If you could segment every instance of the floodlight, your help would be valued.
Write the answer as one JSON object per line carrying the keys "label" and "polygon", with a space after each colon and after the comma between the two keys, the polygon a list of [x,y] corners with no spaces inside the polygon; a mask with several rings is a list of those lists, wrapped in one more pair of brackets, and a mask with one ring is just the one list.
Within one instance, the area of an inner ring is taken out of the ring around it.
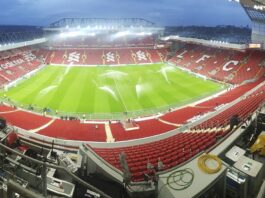
{"label": "floodlight", "polygon": [[66,33],[61,32],[60,35],[60,37],[64,38],[67,37]]}
{"label": "floodlight", "polygon": [[152,35],[152,33],[150,32],[139,32],[141,33],[136,33],[136,35],[143,36]]}
{"label": "floodlight", "polygon": [[74,37],[80,35],[80,32],[74,31],[76,32],[64,32],[60,33],[60,37],[65,38],[70,37]]}
{"label": "floodlight", "polygon": [[94,32],[90,32],[92,33],[87,33],[87,36],[95,36],[97,34]]}
{"label": "floodlight", "polygon": [[120,37],[121,37],[129,35],[131,33],[128,31],[124,31],[116,33],[114,37],[117,37],[115,38]]}
{"label": "floodlight", "polygon": [[68,33],[68,37],[75,37],[81,34],[82,33],[75,31],[77,32],[70,32]]}
{"label": "floodlight", "polygon": [[170,39],[170,37],[166,37],[162,38],[162,40],[166,41]]}

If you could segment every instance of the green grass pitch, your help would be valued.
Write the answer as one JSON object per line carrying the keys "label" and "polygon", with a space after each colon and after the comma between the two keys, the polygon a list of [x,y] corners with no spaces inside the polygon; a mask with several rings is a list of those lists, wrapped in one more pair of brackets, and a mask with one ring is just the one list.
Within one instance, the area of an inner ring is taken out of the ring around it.
{"label": "green grass pitch", "polygon": [[24,105],[31,105],[43,108],[46,107],[54,111],[58,111],[72,113],[104,113],[127,112],[166,107],[173,105],[177,106],[191,102],[200,98],[208,96],[221,90],[222,86],[220,84],[201,79],[182,71],[175,67],[164,64],[153,64],[151,65],[133,65],[112,67],[108,66],[84,67],[80,67],[74,66],[70,67],[56,66],[48,66],[29,79],[25,81],[5,92],[6,96],[12,100]]}

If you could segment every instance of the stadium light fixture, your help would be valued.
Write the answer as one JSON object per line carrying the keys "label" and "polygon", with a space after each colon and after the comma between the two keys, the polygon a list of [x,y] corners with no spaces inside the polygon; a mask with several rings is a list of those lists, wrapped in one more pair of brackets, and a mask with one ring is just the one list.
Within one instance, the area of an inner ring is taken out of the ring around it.
{"label": "stadium light fixture", "polygon": [[163,37],[165,38],[161,38],[161,40],[165,41],[169,40],[169,37]]}
{"label": "stadium light fixture", "polygon": [[65,38],[69,37],[73,37],[78,36],[78,32],[62,32],[61,34],[60,32],[60,37]]}
{"label": "stadium light fixture", "polygon": [[150,32],[139,32],[141,33],[136,33],[136,35],[141,36],[145,36],[152,35],[152,33]]}
{"label": "stadium light fixture", "polygon": [[62,33],[62,31],[59,35],[61,38],[66,37],[65,33]]}
{"label": "stadium light fixture", "polygon": [[76,37],[79,36],[94,36],[97,34],[94,32],[88,32],[83,30],[82,32],[81,30],[79,31],[63,32],[61,32],[59,36],[62,38]]}
{"label": "stadium light fixture", "polygon": [[119,32],[113,35],[115,36],[112,37],[117,38],[118,38],[126,36],[145,36],[152,35],[152,32],[140,32],[126,31],[122,31],[120,32]]}
{"label": "stadium light fixture", "polygon": [[89,32],[91,33],[87,33],[87,36],[96,36],[96,33],[94,32]]}
{"label": "stadium light fixture", "polygon": [[121,37],[129,35],[131,33],[128,31],[121,31],[123,32],[119,32],[114,35],[114,37],[118,38]]}

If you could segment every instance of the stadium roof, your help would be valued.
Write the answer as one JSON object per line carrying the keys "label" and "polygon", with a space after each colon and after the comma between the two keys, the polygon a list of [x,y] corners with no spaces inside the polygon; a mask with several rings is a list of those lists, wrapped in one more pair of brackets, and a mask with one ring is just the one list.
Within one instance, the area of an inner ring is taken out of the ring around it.
{"label": "stadium roof", "polygon": [[264,0],[240,0],[241,5],[242,5],[250,19],[254,22],[265,23],[265,4]]}
{"label": "stadium roof", "polygon": [[126,31],[128,30],[134,32],[140,31],[141,32],[150,32],[155,33],[160,32],[164,30],[164,29],[165,28],[156,26],[153,22],[140,18],[64,18],[52,23],[49,27],[45,28],[44,29],[44,30],[51,31],[60,31],[62,32],[74,30],[76,31],[80,31],[84,30],[89,31],[105,32],[114,31]]}
{"label": "stadium roof", "polygon": [[64,18],[50,24],[50,28],[54,28],[67,27],[71,28],[72,27],[76,27],[78,26],[82,28],[82,27],[93,26],[104,26],[109,25],[114,26],[131,27],[129,26],[140,27],[152,27],[155,25],[154,23],[144,19],[138,18],[91,18]]}

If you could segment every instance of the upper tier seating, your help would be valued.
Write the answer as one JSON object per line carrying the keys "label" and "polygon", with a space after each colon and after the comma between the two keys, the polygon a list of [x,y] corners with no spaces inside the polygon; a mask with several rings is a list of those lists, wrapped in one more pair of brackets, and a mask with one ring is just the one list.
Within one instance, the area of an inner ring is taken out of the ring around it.
{"label": "upper tier seating", "polygon": [[[114,38],[115,36],[106,35],[102,34],[104,35],[97,35],[96,37],[86,36],[69,38],[56,38],[52,40],[51,41],[49,45],[54,47],[58,47],[63,48],[63,47],[68,48],[74,47],[75,48],[98,48],[102,47],[102,48],[106,47],[110,48],[111,47],[132,47],[136,46],[138,47],[153,46],[155,45],[155,41],[153,37],[154,36],[144,36],[136,38],[135,36],[132,37],[128,36],[124,37]],[[109,37],[113,37],[112,39]]]}

